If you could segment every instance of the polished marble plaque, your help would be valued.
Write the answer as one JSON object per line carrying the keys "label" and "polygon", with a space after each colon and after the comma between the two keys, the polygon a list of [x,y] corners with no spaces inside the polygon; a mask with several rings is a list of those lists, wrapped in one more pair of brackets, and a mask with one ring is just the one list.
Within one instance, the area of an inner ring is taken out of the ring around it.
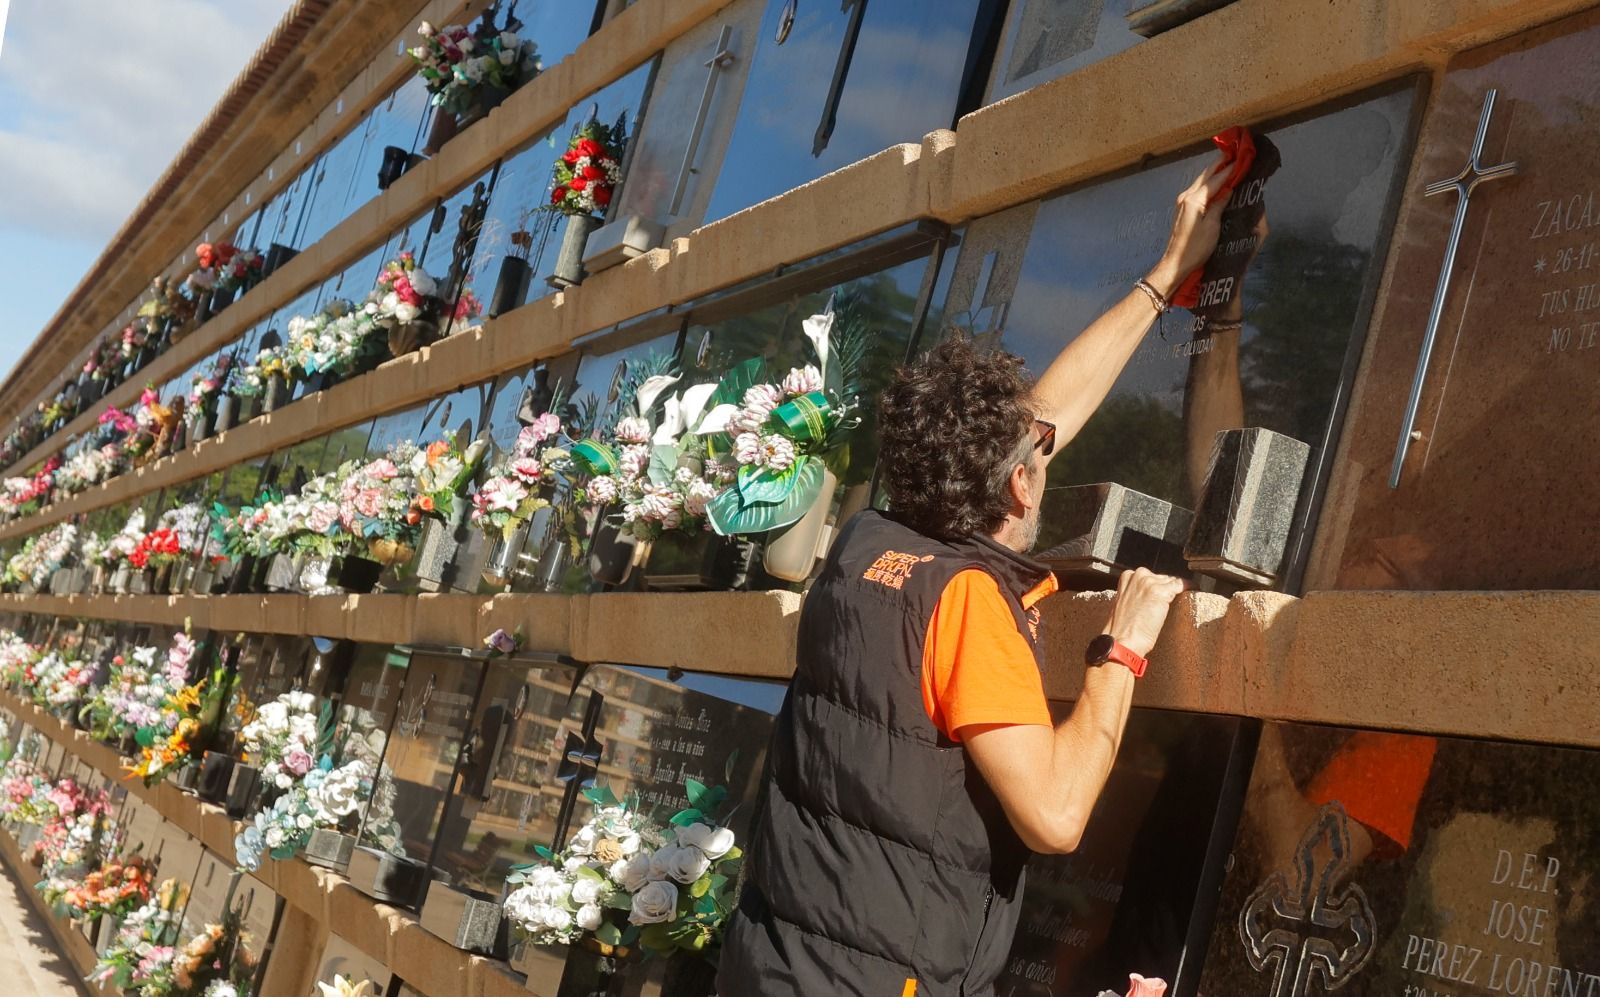
{"label": "polished marble plaque", "polygon": [[[1393,274],[1368,354],[1319,542],[1313,586],[1367,589],[1590,589],[1600,586],[1600,520],[1592,512],[1600,408],[1592,403],[1600,373],[1600,144],[1594,124],[1600,117],[1600,12],[1589,12],[1460,56],[1440,80],[1420,139],[1418,170],[1398,225]],[[1515,161],[1517,175],[1481,186],[1471,197],[1439,328],[1397,490],[1389,485],[1404,414],[1456,209],[1454,193],[1424,198],[1422,184],[1454,176],[1468,160],[1486,91],[1498,89],[1484,145],[1483,166]]]}
{"label": "polished marble plaque", "polygon": [[1305,997],[1326,994],[1476,997],[1480,995],[1584,995],[1600,992],[1600,804],[1587,789],[1600,774],[1600,752],[1282,723],[1265,724],[1206,960],[1201,992],[1246,997]]}

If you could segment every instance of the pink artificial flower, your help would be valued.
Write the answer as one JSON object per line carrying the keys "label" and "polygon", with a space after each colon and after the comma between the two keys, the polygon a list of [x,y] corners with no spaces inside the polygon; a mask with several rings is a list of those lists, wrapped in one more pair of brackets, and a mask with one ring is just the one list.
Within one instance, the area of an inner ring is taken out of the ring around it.
{"label": "pink artificial flower", "polygon": [[542,466],[538,460],[530,457],[525,457],[513,461],[509,466],[513,474],[525,484],[532,485],[538,484],[541,480],[543,472]]}
{"label": "pink artificial flower", "polygon": [[314,532],[320,534],[326,534],[338,519],[338,505],[331,502],[320,502],[313,505],[307,513],[307,525]]}
{"label": "pink artificial flower", "polygon": [[147,406],[155,404],[159,401],[159,394],[152,388],[147,387],[141,394],[139,403],[143,406]]}
{"label": "pink artificial flower", "polygon": [[362,515],[368,517],[376,517],[381,513],[383,506],[383,494],[379,489],[370,488],[361,490],[354,498],[354,504],[357,511]]}
{"label": "pink artificial flower", "polygon": [[1147,979],[1138,974],[1130,974],[1130,988],[1126,997],[1162,997],[1168,986],[1166,982],[1158,978]]}
{"label": "pink artificial flower", "polygon": [[302,776],[309,772],[314,762],[312,756],[302,748],[295,747],[288,750],[284,756],[284,767],[293,774],[297,776]]}
{"label": "pink artificial flower", "polygon": [[384,481],[392,479],[399,475],[399,470],[393,462],[385,457],[374,461],[362,471],[365,475]]}

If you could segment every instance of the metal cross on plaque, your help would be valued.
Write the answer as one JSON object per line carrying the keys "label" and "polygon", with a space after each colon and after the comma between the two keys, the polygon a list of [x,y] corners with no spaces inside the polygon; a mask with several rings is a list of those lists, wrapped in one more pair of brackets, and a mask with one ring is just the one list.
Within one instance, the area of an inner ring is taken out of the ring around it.
{"label": "metal cross on plaque", "polygon": [[564,786],[563,798],[558,811],[552,846],[557,847],[567,842],[570,827],[581,792],[595,786],[604,745],[595,736],[604,702],[603,694],[593,692],[587,705],[582,723],[577,731],[569,731],[565,734],[557,767],[556,780]]}
{"label": "metal cross on plaque", "polygon": [[699,147],[720,76],[736,60],[736,56],[729,46],[732,34],[732,25],[723,25],[714,52],[705,65],[708,70],[708,75],[680,168],[667,214],[672,217],[676,217],[683,201],[690,174],[696,172],[693,166]]}
{"label": "metal cross on plaque", "polygon": [[1276,871],[1247,901],[1239,916],[1239,929],[1251,967],[1259,973],[1273,967],[1272,997],[1310,997],[1314,980],[1318,994],[1340,988],[1365,966],[1374,949],[1375,920],[1363,890],[1353,883],[1336,890],[1341,875],[1351,863],[1349,818],[1340,803],[1325,805],[1298,847],[1295,858],[1297,882],[1291,887],[1287,874]]}
{"label": "metal cross on plaque", "polygon": [[1389,481],[1391,490],[1399,487],[1410,444],[1422,436],[1415,426],[1431,356],[1439,329],[1472,193],[1479,184],[1515,175],[1519,164],[1511,162],[1485,168],[1480,163],[1498,91],[1492,87],[1485,94],[1475,137],[1467,164],[1454,176],[1430,183],[1423,188],[1424,197],[1455,191],[1458,199],[1441,269],[1432,302],[1411,389],[1406,406]]}
{"label": "metal cross on plaque", "polygon": [[848,11],[850,16],[842,39],[822,116],[815,134],[812,152],[814,157],[819,157],[828,145],[837,122],[837,115],[842,98],[844,88],[859,38],[868,0],[841,0],[841,11]]}

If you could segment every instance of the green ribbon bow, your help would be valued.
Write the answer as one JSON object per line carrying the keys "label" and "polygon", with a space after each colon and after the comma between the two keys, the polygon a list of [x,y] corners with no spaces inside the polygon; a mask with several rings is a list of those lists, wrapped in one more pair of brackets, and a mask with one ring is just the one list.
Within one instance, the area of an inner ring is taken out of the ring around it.
{"label": "green ribbon bow", "polygon": [[769,425],[798,443],[820,443],[824,442],[837,417],[827,396],[820,390],[796,397],[774,409],[769,418]]}

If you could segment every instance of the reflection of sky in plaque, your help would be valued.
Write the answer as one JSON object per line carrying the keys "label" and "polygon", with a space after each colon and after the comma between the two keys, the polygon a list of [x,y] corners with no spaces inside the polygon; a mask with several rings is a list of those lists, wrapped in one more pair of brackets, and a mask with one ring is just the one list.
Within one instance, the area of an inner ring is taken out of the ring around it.
{"label": "reflection of sky in plaque", "polygon": [[[1237,350],[1246,425],[1267,427],[1316,446],[1323,440],[1356,317],[1389,191],[1405,139],[1412,92],[1405,87],[1359,104],[1266,132],[1281,151],[1283,165],[1265,188],[1270,236],[1244,281],[1245,331],[1191,349],[1187,313],[1176,312],[1164,318],[1165,341],[1153,326],[1099,412],[1051,466],[1051,485],[1114,481],[1193,508],[1184,488],[1185,448],[1202,444],[1184,439],[1185,384],[1192,364],[1197,370]],[[1154,264],[1166,240],[1173,197],[1210,159],[1208,150],[1126,176],[1090,185],[1040,203],[1003,327],[1003,345],[1040,373],[1069,340],[1118,299]]]}
{"label": "reflection of sky in plaque", "polygon": [[472,752],[440,830],[434,864],[453,884],[491,893],[497,892],[512,865],[537,861],[535,846],[551,846],[562,794],[551,778],[552,751],[577,675],[577,666],[510,661],[491,661],[471,726]]}
{"label": "reflection of sky in plaque", "polygon": [[401,829],[401,841],[409,857],[425,861],[431,854],[455,764],[469,723],[485,660],[458,655],[415,652],[407,665],[405,684],[383,761],[396,780],[395,818]]}
{"label": "reflection of sky in plaque", "polygon": [[394,145],[410,153],[419,145],[428,119],[428,95],[425,83],[420,76],[412,75],[385,100],[374,108],[363,124],[356,129],[363,136],[360,153],[351,172],[351,186],[344,214],[348,215],[380,192],[377,185],[385,147]]}
{"label": "reflection of sky in plaque", "polygon": [[358,126],[338,140],[311,168],[311,186],[303,231],[304,245],[313,245],[349,214],[349,201],[364,144],[364,129]]}
{"label": "reflection of sky in plaque", "polygon": [[554,4],[544,0],[515,0],[508,6],[511,16],[521,21],[520,37],[535,42],[541,65],[547,70],[571,54],[588,36],[596,6],[596,0],[579,0],[571,4]]}
{"label": "reflection of sky in plaque", "polygon": [[628,139],[633,137],[654,63],[653,59],[574,105],[565,121],[503,161],[469,270],[474,282],[474,290],[487,307],[499,273],[501,259],[513,251],[513,235],[519,231],[527,232],[532,245],[516,251],[528,260],[532,275],[527,292],[530,301],[556,291],[543,280],[557,257],[563,230],[563,216],[544,209],[549,203],[554,162],[563,154],[572,133],[592,117],[609,126],[625,115]]}
{"label": "reflection of sky in plaque", "polygon": [[301,171],[263,209],[263,226],[262,245],[263,251],[271,244],[276,243],[298,249],[304,247],[300,240],[301,225],[311,183],[310,171]]}
{"label": "reflection of sky in plaque", "polygon": [[482,426],[483,415],[488,407],[491,384],[486,382],[465,388],[398,413],[375,420],[370,438],[367,442],[367,454],[376,456],[397,443],[406,440],[422,445],[460,433],[462,442],[470,442]]}
{"label": "reflection of sky in plaque", "polygon": [[383,253],[385,247],[378,247],[352,263],[336,274],[330,277],[322,284],[318,299],[318,307],[324,306],[336,299],[346,299],[359,306],[375,286],[378,275],[385,260]]}
{"label": "reflection of sky in plaque", "polygon": [[997,101],[1129,48],[1143,39],[1128,28],[1126,16],[1129,0],[1026,0],[1013,6],[996,64],[997,71],[988,92],[987,102]]}
{"label": "reflection of sky in plaque", "polygon": [[785,0],[769,0],[730,144],[705,219],[714,221],[900,142],[919,142],[927,132],[952,126],[978,3],[970,0],[928,3],[923,0],[875,0],[864,8],[859,35],[838,106],[836,127],[819,157],[812,150],[852,13],[835,3],[800,3],[788,38],[780,45],[774,39]]}
{"label": "reflection of sky in plaque", "polygon": [[[673,357],[677,348],[678,333],[675,331],[607,353],[584,353],[580,358],[569,401],[583,414],[593,408],[598,417],[598,425],[607,428],[613,425],[627,399],[610,397],[623,365],[652,362],[659,357]],[[585,433],[592,427],[582,427]]]}

